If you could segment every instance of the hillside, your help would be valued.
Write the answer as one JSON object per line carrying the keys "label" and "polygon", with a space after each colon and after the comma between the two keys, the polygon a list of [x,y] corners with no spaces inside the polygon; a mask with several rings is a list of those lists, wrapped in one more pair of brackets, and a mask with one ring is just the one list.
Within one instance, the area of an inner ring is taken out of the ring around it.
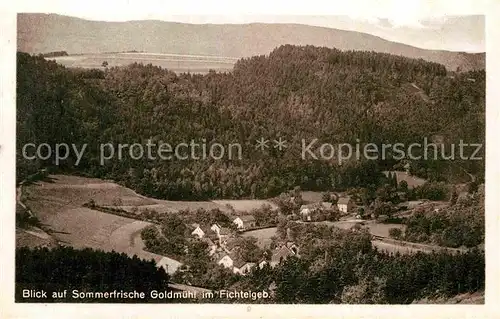
{"label": "hillside", "polygon": [[[190,200],[229,198],[268,198],[299,185],[305,190],[324,191],[334,186],[339,189],[380,184],[383,168],[389,169],[398,162],[391,160],[364,161],[352,159],[339,165],[337,157],[301,157],[301,141],[320,140],[312,149],[318,154],[321,143],[402,143],[409,145],[439,133],[446,143],[484,143],[485,72],[481,71],[463,73],[453,78],[446,76],[446,70],[439,64],[373,52],[344,52],[333,49],[287,45],[272,51],[269,55],[238,60],[232,73],[209,73],[205,75],[176,74],[158,67],[135,64],[125,68],[112,68],[104,72],[96,70],[82,71],[68,69],[38,57],[22,54],[18,55],[18,146],[30,142],[90,144],[77,169],[92,176],[114,179],[146,195],[158,198]],[[135,161],[128,155],[118,162],[116,156],[102,165],[99,159],[99,143],[146,143],[149,139],[156,145],[163,143],[175,144],[206,141],[207,151],[215,142],[226,146],[226,153],[219,160],[207,155],[200,161],[202,147],[198,147],[196,158],[144,158]],[[459,166],[479,177],[484,175],[484,161],[457,159],[453,161],[439,160],[412,160],[412,170],[420,177],[432,180],[447,180]],[[264,152],[255,148],[255,141],[261,138],[274,139],[285,138],[288,146],[285,152],[270,148]],[[26,161],[19,157],[18,177],[37,169],[37,165],[52,165],[54,159],[43,162]],[[428,101],[403,88],[413,82],[429,97]],[[76,159],[73,155],[58,168],[72,170]],[[230,156],[227,146],[237,142],[242,150]],[[468,148],[464,154],[469,154],[475,150]]]}
{"label": "hillside", "polygon": [[199,25],[149,20],[145,21],[113,22],[89,21],[77,18],[51,14],[18,14],[18,51],[32,53],[44,53],[58,51],[66,51],[70,54],[111,52],[118,52],[134,50],[155,53],[210,55],[224,57],[247,57],[266,54],[283,44],[310,45],[348,50],[363,50],[394,54],[414,58],[420,58],[445,65],[448,70],[454,71],[458,68],[463,71],[485,68],[485,53],[472,54],[457,52],[426,50],[403,44],[389,41],[365,33],[295,24],[268,24],[258,23],[237,25],[233,24],[218,25],[214,24]]}

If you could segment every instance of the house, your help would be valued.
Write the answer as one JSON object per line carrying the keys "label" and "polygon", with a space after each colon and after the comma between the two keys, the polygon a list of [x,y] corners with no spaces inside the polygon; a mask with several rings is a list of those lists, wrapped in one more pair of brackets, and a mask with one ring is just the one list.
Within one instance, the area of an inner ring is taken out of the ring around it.
{"label": "house", "polygon": [[237,225],[238,230],[253,228],[255,227],[255,217],[252,215],[245,215],[237,217],[233,220],[233,223]]}
{"label": "house", "polygon": [[311,221],[312,210],[315,208],[311,206],[313,205],[302,205],[300,208],[300,215],[303,220]]}
{"label": "house", "polygon": [[271,257],[270,266],[273,267],[281,263],[291,256],[298,256],[298,254],[293,251],[297,251],[297,249],[294,249],[295,245],[290,244],[286,244],[276,248],[273,252]]}
{"label": "house", "polygon": [[194,224],[192,225],[196,228],[190,233],[193,235],[197,236],[198,238],[202,238],[204,237],[206,233],[201,227],[199,224]]}
{"label": "house", "polygon": [[345,213],[349,213],[352,209],[354,205],[350,197],[341,197],[338,199],[337,206],[339,211]]}
{"label": "house", "polygon": [[290,250],[290,249],[285,246],[281,246],[283,247],[278,248],[273,252],[270,263],[271,267],[274,267],[285,261],[288,257],[296,255]]}
{"label": "house", "polygon": [[248,274],[251,270],[256,264],[252,262],[248,262],[240,260],[233,262],[233,272],[237,274],[244,275]]}
{"label": "house", "polygon": [[230,253],[237,248],[238,248],[238,242],[239,242],[237,238],[229,238],[224,242],[223,247],[223,248],[226,252]]}
{"label": "house", "polygon": [[215,223],[209,228],[216,233],[219,233],[221,228],[221,226],[216,223]]}
{"label": "house", "polygon": [[234,262],[230,255],[228,254],[226,254],[222,253],[224,254],[219,255],[223,257],[218,258],[217,264],[224,266],[225,268],[229,268],[232,269],[233,267]]}
{"label": "house", "polygon": [[233,273],[238,274],[244,275],[251,271],[251,270],[256,264],[252,262],[245,261],[240,258],[237,257],[236,254],[231,253],[229,254],[224,254],[224,253],[219,255],[218,261],[217,263],[233,271]]}
{"label": "house", "polygon": [[322,204],[314,203],[312,204],[302,205],[300,209],[300,215],[302,219],[306,221],[310,221],[315,218],[313,218],[314,213],[320,211],[324,209],[324,207]]}
{"label": "house", "polygon": [[261,270],[267,263],[268,265],[268,262],[264,259],[263,259],[259,261],[258,266]]}

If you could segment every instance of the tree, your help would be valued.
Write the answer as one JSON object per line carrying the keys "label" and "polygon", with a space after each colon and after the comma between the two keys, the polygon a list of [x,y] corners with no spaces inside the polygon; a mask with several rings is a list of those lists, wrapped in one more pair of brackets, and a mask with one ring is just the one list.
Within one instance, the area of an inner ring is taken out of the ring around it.
{"label": "tree", "polygon": [[397,239],[401,239],[402,234],[402,230],[399,228],[390,228],[389,231],[389,236],[392,238]]}
{"label": "tree", "polygon": [[102,63],[102,67],[107,68],[108,66],[108,62],[107,61],[103,61]]}
{"label": "tree", "polygon": [[372,279],[367,278],[363,278],[357,285],[348,286],[344,287],[341,297],[341,302],[348,304],[381,304],[386,303],[386,297],[384,292],[386,288],[385,279],[377,277]]}
{"label": "tree", "polygon": [[377,218],[380,216],[384,215],[389,217],[393,214],[394,210],[394,208],[392,204],[388,202],[383,202],[379,200],[376,200],[374,204],[373,213],[375,218]]}
{"label": "tree", "polygon": [[329,192],[326,192],[322,193],[322,201],[325,202],[331,202],[332,198],[331,194]]}
{"label": "tree", "polygon": [[408,185],[407,181],[403,180],[401,180],[401,182],[399,184],[399,189],[405,192],[409,191],[408,190]]}
{"label": "tree", "polygon": [[458,199],[458,195],[455,188],[452,191],[450,198],[450,205],[452,206],[456,204]]}
{"label": "tree", "polygon": [[287,219],[283,217],[279,217],[278,222],[276,233],[278,237],[278,238],[283,240],[286,239],[287,235],[288,223]]}

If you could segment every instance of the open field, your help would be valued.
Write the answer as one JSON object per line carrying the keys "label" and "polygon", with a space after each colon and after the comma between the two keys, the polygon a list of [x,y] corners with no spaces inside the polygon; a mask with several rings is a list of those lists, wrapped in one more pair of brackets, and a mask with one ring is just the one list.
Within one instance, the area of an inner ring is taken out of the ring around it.
{"label": "open field", "polygon": [[32,230],[29,230],[18,228],[16,230],[16,247],[27,247],[31,248],[42,247],[47,247],[51,248],[57,246],[57,242],[49,236],[47,237],[45,233],[37,231],[36,229]]}
{"label": "open field", "polygon": [[130,189],[121,186],[113,182],[98,179],[63,175],[51,175],[47,180],[38,182],[24,187],[24,190],[27,204],[39,214],[52,213],[44,208],[37,209],[38,205],[48,202],[59,207],[79,207],[90,200],[93,199],[97,205],[102,206],[114,205],[118,199],[122,205],[145,205],[157,203],[154,200],[138,194]]}
{"label": "open field", "polygon": [[[117,199],[127,204],[148,205],[155,204],[156,200],[147,198],[113,182],[74,176],[52,175],[45,181],[40,181],[25,187],[23,195],[27,198],[26,202],[39,219],[45,230],[49,233],[51,238],[62,244],[78,248],[90,248],[125,253],[130,256],[136,255],[142,259],[154,260],[159,264],[168,265],[168,271],[172,273],[180,266],[179,262],[173,259],[144,251],[144,244],[140,236],[140,231],[151,223],[136,220],[82,207],[82,205],[92,199],[99,204],[111,205]],[[43,233],[39,234],[32,231],[19,230],[17,238],[19,246],[33,246],[33,237],[41,237]],[[40,241],[48,241],[49,239],[39,238]]]}
{"label": "open field", "polygon": [[229,204],[236,212],[249,212],[254,209],[258,209],[265,205],[269,205],[273,209],[277,209],[277,205],[267,200],[213,200],[212,202],[227,210]]}
{"label": "open field", "polygon": [[271,237],[276,236],[276,227],[271,227],[273,228],[267,228],[254,230],[246,232],[242,234],[245,237],[254,237],[258,239],[257,245],[262,248],[268,248],[271,242]]}
{"label": "open field", "polygon": [[145,64],[151,64],[180,73],[186,72],[195,73],[207,73],[211,69],[218,71],[231,71],[238,58],[230,57],[225,57],[201,55],[191,55],[171,54],[151,53],[133,52],[131,53],[102,53],[84,54],[47,58],[55,61],[67,67],[94,68],[103,69],[102,64],[105,60],[108,64],[108,67],[121,66],[126,66],[135,62]]}
{"label": "open field", "polygon": [[112,206],[111,207],[119,208],[129,212],[131,212],[136,209],[140,212],[147,210],[153,210],[159,213],[176,213],[183,210],[196,210],[202,208],[207,210],[214,209],[219,209],[222,211],[226,211],[228,210],[225,206],[219,205],[213,202],[207,201],[179,201],[157,200],[153,200],[157,203],[153,204],[141,205],[134,205]]}

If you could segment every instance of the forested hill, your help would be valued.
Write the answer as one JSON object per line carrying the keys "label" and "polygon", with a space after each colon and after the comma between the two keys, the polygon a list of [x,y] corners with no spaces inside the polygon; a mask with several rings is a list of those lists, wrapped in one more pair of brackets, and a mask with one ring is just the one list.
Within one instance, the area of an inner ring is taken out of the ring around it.
{"label": "forested hill", "polygon": [[[20,150],[25,143],[61,143],[90,144],[76,170],[89,175],[115,179],[145,194],[162,198],[179,199],[269,197],[297,186],[313,190],[345,189],[349,187],[378,185],[382,170],[401,163],[389,160],[350,160],[339,166],[337,160],[301,159],[301,140],[311,141],[316,138],[322,143],[413,143],[437,136],[446,143],[483,143],[485,119],[485,71],[477,71],[448,75],[443,65],[386,54],[370,52],[347,52],[319,47],[285,45],[266,55],[239,60],[231,73],[179,74],[150,65],[133,64],[125,68],[110,68],[104,71],[67,69],[50,61],[23,53],[18,53],[17,111],[18,179],[40,166],[53,165],[53,159],[35,162],[22,159]],[[166,142],[173,145],[192,141],[224,144],[241,143],[243,152],[243,159],[163,160],[135,160],[126,156],[121,161],[111,160],[100,166],[98,143],[146,143],[149,138],[154,143]],[[447,180],[456,175],[459,168],[480,176],[484,174],[484,161],[411,161],[414,174],[433,180]],[[263,152],[255,149],[255,141],[261,137],[271,140],[281,137],[287,140],[288,148],[281,152],[271,146]],[[76,158],[72,156],[61,164],[61,169],[70,169]]]}
{"label": "forested hill", "polygon": [[445,65],[448,69],[454,71],[458,68],[464,71],[485,68],[485,53],[476,54],[422,49],[407,45],[390,41],[364,33],[296,24],[266,24],[262,23],[244,24],[202,25],[157,21],[106,22],[86,20],[53,14],[30,14],[18,14],[18,50],[31,53],[44,53],[56,51],[66,51],[70,54],[112,52],[135,50],[153,53],[166,53],[245,57],[266,54],[283,44],[322,46],[344,50],[362,50],[393,54],[414,58],[420,58]]}

